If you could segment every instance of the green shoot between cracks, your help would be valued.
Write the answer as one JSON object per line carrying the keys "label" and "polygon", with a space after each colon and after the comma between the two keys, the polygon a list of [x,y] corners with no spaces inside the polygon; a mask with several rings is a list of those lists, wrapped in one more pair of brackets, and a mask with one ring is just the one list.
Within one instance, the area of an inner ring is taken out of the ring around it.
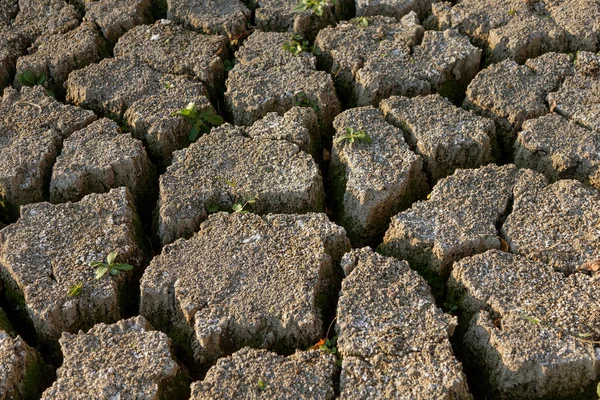
{"label": "green shoot between cracks", "polygon": [[122,271],[129,271],[133,269],[133,266],[129,264],[119,263],[115,263],[116,258],[118,255],[118,251],[114,251],[109,253],[107,257],[106,262],[91,262],[90,266],[97,268],[95,272],[95,279],[99,279],[103,277],[108,272],[114,276],[118,275]]}
{"label": "green shoot between cracks", "polygon": [[[47,77],[44,73],[36,74],[31,71],[27,70],[17,74],[17,80],[22,86],[33,87],[37,85],[43,85],[47,81]],[[50,90],[46,89],[47,94],[52,97],[54,97],[54,93]]]}
{"label": "green shoot between cracks", "polygon": [[283,44],[283,49],[289,52],[293,55],[296,56],[304,52],[311,52],[313,49],[310,44],[308,40],[305,40],[302,36],[297,34],[292,34],[291,39]]}
{"label": "green shoot between cracks", "polygon": [[80,282],[75,285],[69,288],[67,295],[71,297],[76,297],[80,295],[82,291],[83,287],[83,282]]}
{"label": "green shoot between cracks", "polygon": [[293,10],[297,12],[302,12],[308,10],[312,10],[317,16],[321,17],[324,11],[324,7],[325,7],[331,4],[336,5],[338,1],[334,0],[301,0]]}
{"label": "green shoot between cracks", "polygon": [[366,132],[362,131],[355,131],[354,128],[346,127],[346,134],[339,136],[333,142],[338,143],[344,140],[348,140],[351,145],[356,140],[368,144],[372,143],[372,139],[370,137]]}
{"label": "green shoot between cracks", "polygon": [[189,141],[193,142],[202,134],[209,133],[211,126],[216,126],[221,125],[224,121],[222,117],[209,108],[201,111],[199,111],[195,103],[190,102],[186,107],[171,114],[174,116],[180,116],[185,118],[191,122],[192,128],[188,137]]}
{"label": "green shoot between cracks", "polygon": [[367,18],[365,17],[357,17],[355,20],[356,23],[361,27],[368,27],[369,23]]}
{"label": "green shoot between cracks", "polygon": [[[231,188],[233,197],[233,203],[230,209],[235,213],[245,213],[249,212],[247,208],[250,208],[252,204],[256,203],[258,199],[258,194],[252,195],[245,193],[244,189],[238,186],[237,182],[234,178],[230,179],[219,177],[217,177],[221,180]],[[206,210],[209,212],[228,211],[223,209],[218,205],[209,205],[211,206],[206,206]]]}

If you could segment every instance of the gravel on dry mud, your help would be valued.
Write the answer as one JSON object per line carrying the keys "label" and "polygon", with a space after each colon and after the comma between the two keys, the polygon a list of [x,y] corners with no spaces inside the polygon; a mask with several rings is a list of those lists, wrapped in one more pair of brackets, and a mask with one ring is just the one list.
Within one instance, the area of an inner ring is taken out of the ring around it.
{"label": "gravel on dry mud", "polygon": [[592,400],[600,377],[600,2],[589,0],[0,0],[0,399],[389,399]]}

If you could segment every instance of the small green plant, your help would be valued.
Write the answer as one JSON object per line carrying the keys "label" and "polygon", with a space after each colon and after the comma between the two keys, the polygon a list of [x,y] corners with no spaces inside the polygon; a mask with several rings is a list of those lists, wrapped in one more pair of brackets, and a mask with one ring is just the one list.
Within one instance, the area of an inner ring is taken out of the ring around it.
{"label": "small green plant", "polygon": [[192,128],[188,137],[189,141],[193,142],[202,134],[208,133],[211,126],[216,126],[221,125],[224,121],[222,117],[215,113],[212,109],[208,109],[201,111],[199,111],[195,103],[190,102],[186,107],[173,113],[172,116],[180,116],[189,120],[192,124]]}
{"label": "small green plant", "polygon": [[[249,212],[246,208],[255,203],[258,199],[258,195],[249,195],[244,192],[243,188],[239,187],[235,179],[228,179],[220,177],[219,178],[232,189],[233,197],[233,203],[231,209],[234,213],[245,213]],[[218,205],[214,205],[212,206],[206,206],[206,210],[209,212],[228,211],[222,208]]]}
{"label": "small green plant", "polygon": [[[31,71],[27,70],[17,74],[17,80],[22,86],[33,87],[37,85],[43,85],[47,80],[47,76],[43,73],[36,75]],[[46,89],[47,94],[52,97],[55,97],[54,93],[50,90]]]}
{"label": "small green plant", "polygon": [[296,56],[304,52],[311,52],[311,47],[309,41],[304,39],[301,35],[293,34],[290,40],[284,43],[282,47],[285,50]]}
{"label": "small green plant", "polygon": [[300,107],[309,107],[314,109],[312,110],[318,111],[319,109],[318,105],[312,100],[310,99],[304,91],[299,91],[301,92],[297,92],[294,96],[294,105]]}
{"label": "small green plant", "polygon": [[232,207],[232,210],[236,213],[247,213],[246,207],[250,205],[255,203],[258,198],[258,195],[251,196],[243,193],[240,187],[239,189],[237,183],[234,178],[230,180],[224,179],[225,183],[230,186],[233,190],[235,197]]}
{"label": "small green plant", "polygon": [[338,339],[337,335],[333,336],[330,340],[329,334],[332,327],[337,318],[337,315],[330,323],[326,333],[325,337],[321,339],[314,345],[308,348],[310,350],[314,350],[319,349],[327,352],[331,354],[337,354],[337,339]]}
{"label": "small green plant", "polygon": [[70,288],[69,289],[67,293],[68,296],[72,297],[76,297],[80,295],[82,291],[83,287],[83,282],[80,282]]}
{"label": "small green plant", "polygon": [[261,379],[259,378],[257,385],[258,385],[259,389],[259,390],[264,391],[266,389],[267,385],[267,383]]}
{"label": "small green plant", "polygon": [[20,84],[24,86],[32,87],[38,85],[42,85],[46,82],[47,78],[45,74],[41,73],[39,75],[35,75],[32,71],[27,70],[17,74],[17,79]]}
{"label": "small green plant", "polygon": [[233,69],[237,62],[237,59],[233,58],[234,59],[227,59],[223,62],[224,66],[224,70],[227,72],[229,72]]}
{"label": "small green plant", "polygon": [[369,23],[367,18],[365,17],[357,17],[355,20],[358,26],[359,25],[361,27],[368,27]]}
{"label": "small green plant", "polygon": [[514,16],[518,13],[517,12],[515,9],[512,9],[508,10],[508,15],[513,16]]}
{"label": "small green plant", "polygon": [[302,12],[308,10],[312,10],[317,16],[321,17],[324,11],[324,7],[325,7],[331,4],[333,5],[337,5],[337,0],[300,0],[300,1],[293,10],[297,12]]}
{"label": "small green plant", "polygon": [[354,128],[346,127],[346,134],[339,136],[333,142],[338,143],[344,140],[348,140],[351,145],[356,140],[364,143],[368,143],[368,144],[372,143],[372,139],[370,137],[366,132],[362,131],[355,131]]}
{"label": "small green plant", "polygon": [[325,351],[331,354],[337,354],[337,338],[338,340],[337,334],[330,339],[326,339],[324,344],[320,345],[320,349]]}
{"label": "small green plant", "polygon": [[456,315],[458,311],[458,305],[453,302],[455,301],[448,301],[450,300],[443,302],[443,307],[444,311],[452,315]]}
{"label": "small green plant", "polygon": [[122,271],[129,271],[133,269],[133,266],[129,264],[115,263],[116,258],[118,254],[117,250],[109,253],[107,257],[106,262],[91,262],[90,266],[97,268],[95,272],[95,279],[99,279],[103,277],[108,272],[114,276],[118,275]]}
{"label": "small green plant", "polygon": [[237,213],[246,213],[249,211],[245,209],[248,205],[255,203],[258,197],[256,196],[243,196],[237,201],[239,202],[234,203],[232,207],[232,210]]}

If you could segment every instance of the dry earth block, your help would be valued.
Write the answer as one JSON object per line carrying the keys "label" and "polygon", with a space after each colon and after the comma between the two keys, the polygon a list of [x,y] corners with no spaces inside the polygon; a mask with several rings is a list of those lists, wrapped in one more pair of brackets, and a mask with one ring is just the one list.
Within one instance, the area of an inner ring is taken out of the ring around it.
{"label": "dry earth block", "polygon": [[456,318],[442,312],[436,305],[428,285],[416,272],[410,269],[408,263],[374,253],[369,247],[351,251],[343,257],[342,264],[346,277],[343,281],[339,299],[336,329],[338,333],[338,351],[343,358],[340,382],[340,399],[370,398],[427,399],[472,399],[460,364],[454,356],[449,340],[456,326]]}
{"label": "dry earth block", "polygon": [[315,344],[324,334],[324,318],[339,287],[339,262],[344,252],[350,250],[350,244],[343,229],[329,221],[325,214],[312,213],[303,215],[271,214],[262,217],[252,213],[219,213],[209,217],[201,226],[199,232],[189,239],[181,239],[163,248],[162,254],[152,260],[141,281],[141,297],[140,312],[156,327],[168,333],[193,359],[195,367],[201,370],[210,366],[219,358],[247,346],[281,352],[288,352]]}

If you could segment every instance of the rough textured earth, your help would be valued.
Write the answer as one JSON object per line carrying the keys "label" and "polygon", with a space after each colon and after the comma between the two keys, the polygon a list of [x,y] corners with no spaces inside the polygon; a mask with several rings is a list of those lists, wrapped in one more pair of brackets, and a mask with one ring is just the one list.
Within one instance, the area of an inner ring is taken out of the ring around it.
{"label": "rough textured earth", "polygon": [[221,210],[231,211],[236,204],[258,214],[277,213],[301,213],[323,210],[324,200],[323,182],[318,167],[310,155],[301,151],[296,145],[285,141],[258,138],[254,139],[245,138],[234,126],[223,126],[202,137],[188,148],[175,153],[173,163],[160,178],[158,209],[158,234],[163,245],[182,237],[190,237],[207,217],[208,213]]}
{"label": "rough textured earth", "polygon": [[250,127],[245,130],[245,133],[252,138],[266,138],[280,140],[285,140],[295,144],[303,151],[311,154],[316,159],[321,159],[321,140],[316,111],[310,107],[302,107],[294,106],[282,116],[274,112],[266,114],[265,117],[257,121]]}
{"label": "rough textured earth", "polygon": [[434,184],[440,179],[452,174],[456,168],[475,168],[489,163],[493,160],[492,153],[497,152],[497,145],[495,141],[495,126],[492,120],[478,116],[453,105],[446,99],[438,95],[430,95],[411,99],[403,97],[391,97],[381,102],[381,108],[388,122],[402,129],[406,141],[412,150],[423,157],[425,171],[430,182]]}
{"label": "rough textured earth", "polygon": [[16,336],[14,329],[8,321],[4,312],[0,308],[0,397],[5,399],[22,398],[39,398],[44,385],[47,384],[48,378],[44,375],[51,374],[50,367],[46,365],[39,353],[28,345],[20,336]]}
{"label": "rough textured earth", "polygon": [[193,102],[200,112],[216,112],[207,97],[203,86],[198,84],[189,84],[185,80],[183,85],[166,81],[169,86],[168,90],[163,90],[156,94],[142,98],[134,102],[126,111],[123,118],[130,128],[133,136],[143,141],[150,156],[160,167],[165,167],[171,164],[173,152],[187,147],[190,143],[189,136],[193,125],[189,120],[173,114]]}
{"label": "rough textured earth", "polygon": [[195,87],[202,91],[204,86],[200,83],[194,82],[184,77],[161,73],[149,66],[139,58],[134,57],[104,59],[99,64],[92,64],[84,68],[71,73],[66,83],[67,92],[66,97],[68,101],[84,108],[88,108],[102,115],[116,119],[121,120],[126,110],[139,100],[168,91],[172,86],[184,89],[190,89]]}
{"label": "rough textured earth", "polygon": [[600,283],[598,278],[577,274],[567,277],[554,271],[548,264],[528,260],[524,257],[492,249],[486,253],[467,258],[455,264],[448,286],[453,303],[459,305],[468,324],[468,328],[463,339],[469,352],[468,361],[486,372],[485,376],[490,386],[504,398],[527,398],[575,396],[580,393],[580,389],[597,379],[598,363],[591,340],[597,340],[600,336],[600,300],[597,295]]}
{"label": "rough textured earth", "polygon": [[191,400],[207,399],[256,398],[262,397],[277,398],[312,399],[316,400],[325,399],[334,399],[334,376],[337,369],[335,362],[335,357],[322,351],[313,350],[305,352],[299,351],[295,354],[288,357],[284,357],[268,351],[252,349],[246,347],[230,356],[221,359],[208,372],[204,380],[193,384],[191,389],[192,393]]}
{"label": "rough textured earth", "polygon": [[[388,220],[401,209],[406,207],[425,193],[428,188],[422,170],[422,159],[410,150],[403,138],[401,130],[387,123],[378,109],[371,107],[363,107],[346,111],[336,117],[334,125],[337,131],[332,149],[329,173],[329,184],[334,190],[340,223],[348,230],[349,237],[355,242],[367,242],[384,233]],[[347,132],[347,128],[366,133],[372,142],[368,143],[357,141],[350,143],[349,139],[340,140]]]}
{"label": "rough textured earth", "polygon": [[[38,44],[34,52],[30,55],[19,58],[16,67],[16,74],[22,74],[26,71],[30,71],[36,76],[45,75],[48,81],[43,85],[59,96],[65,96],[64,84],[70,72],[84,67],[90,64],[98,62],[109,54],[108,44],[93,23],[84,23],[75,29],[66,33],[52,35],[45,41]],[[21,85],[16,77],[13,85],[18,89]]]}
{"label": "rough textured earth", "polygon": [[373,252],[370,248],[361,248],[346,254],[341,263],[347,278],[343,279],[338,306],[336,329],[338,333],[338,349],[343,359],[340,381],[341,399],[372,398],[428,399],[435,398],[471,399],[466,381],[459,362],[454,358],[449,340],[456,326],[456,319],[438,309],[427,283],[415,271],[411,270],[407,262],[385,257]]}
{"label": "rough textured earth", "polygon": [[237,63],[229,75],[226,86],[225,100],[235,124],[250,125],[270,112],[284,113],[294,106],[311,106],[316,112],[321,129],[327,129],[337,114],[341,111],[339,102],[330,76],[324,72],[316,70],[316,59],[312,54],[305,52],[295,56],[283,49],[283,45],[291,39],[291,35],[283,33],[270,33],[254,32],[236,54]]}
{"label": "rough textured earth", "polygon": [[[123,272],[115,276],[109,274],[101,279],[94,279],[94,268],[89,266],[90,262],[103,261],[111,251],[118,251],[118,262],[131,264],[139,275],[145,257],[139,222],[131,196],[126,188],[118,188],[104,194],[92,194],[77,203],[58,204],[39,203],[21,208],[21,217],[17,222],[0,231],[0,273],[6,294],[11,300],[13,309],[29,322],[41,341],[50,345],[59,338],[62,332],[73,332],[91,326],[97,322],[112,322],[121,318],[125,304],[121,296],[132,288],[134,281],[133,272]],[[69,296],[69,289],[82,282],[81,295]]]}
{"label": "rough textured earth", "polygon": [[549,112],[546,100],[548,93],[555,91],[566,76],[573,74],[573,67],[568,55],[562,54],[549,53],[534,59],[527,60],[524,65],[519,65],[514,61],[508,60],[492,65],[478,73],[468,86],[463,106],[495,120],[497,127],[497,135],[500,146],[506,151],[511,147],[516,135],[524,121],[541,116]]}
{"label": "rough textured earth", "polygon": [[257,8],[255,12],[254,22],[258,29],[262,31],[286,31],[293,32],[307,38],[313,40],[320,30],[339,21],[349,18],[354,5],[354,0],[338,0],[324,4],[322,16],[320,16],[310,8],[302,12],[293,10],[300,3],[295,0],[261,0],[257,2]]}
{"label": "rough textured earth", "polygon": [[188,28],[209,34],[220,34],[232,37],[245,33],[251,16],[250,10],[239,0],[167,0],[168,7],[167,18],[183,25]]}
{"label": "rough textured earth", "polygon": [[49,182],[52,166],[59,152],[62,140],[93,122],[97,118],[92,112],[61,103],[48,96],[42,87],[24,88],[19,92],[11,88],[5,89],[0,106],[0,148],[3,161],[0,165],[0,199],[6,212],[15,218],[18,213],[17,206],[45,200],[44,188]]}
{"label": "rough textured earth", "polygon": [[124,33],[137,25],[152,23],[152,0],[83,0],[85,4],[85,12],[86,20],[93,22],[99,27],[107,40],[114,44]]}
{"label": "rough textured earth", "polygon": [[336,77],[336,84],[349,99],[350,104],[365,105],[377,105],[381,100],[394,95],[412,96],[431,93],[436,91],[453,97],[456,88],[465,87],[477,72],[480,64],[481,50],[471,45],[467,37],[453,30],[424,32],[414,12],[409,14],[399,22],[392,18],[375,17],[367,19],[367,26],[361,25],[359,20],[353,20],[321,31],[315,42],[321,53],[322,63]]}
{"label": "rough textured earth", "polygon": [[506,238],[511,252],[523,255],[533,260],[542,262],[559,271],[569,274],[589,263],[600,258],[600,193],[593,188],[584,186],[580,182],[572,180],[561,180],[548,186],[544,178],[539,177],[530,181],[528,187],[521,187],[515,193],[513,211],[508,217],[502,228],[502,233]]}
{"label": "rough textured earth", "polygon": [[[533,169],[545,175],[549,180],[554,181],[561,179],[576,179],[600,189],[600,132],[584,128],[553,113],[533,120],[526,121],[523,125],[523,129],[518,135],[515,145],[515,164],[520,167]],[[569,140],[565,141],[566,136]]]}
{"label": "rough textured earth", "polygon": [[0,36],[2,37],[2,41],[0,41],[0,90],[3,90],[8,84],[14,71],[17,60],[20,55],[24,54],[28,46],[29,42],[24,36],[8,25],[4,25],[0,23]]}
{"label": "rough textured earth", "polygon": [[223,59],[226,54],[226,38],[222,36],[204,35],[185,29],[169,20],[161,20],[152,25],[141,25],[127,32],[119,41],[114,50],[115,57],[138,57],[153,68],[164,73],[180,75],[184,74],[196,77],[215,95],[218,89],[223,86],[224,80]]}
{"label": "rough textured earth", "polygon": [[12,27],[23,36],[26,41],[30,43],[38,42],[38,44],[55,34],[65,33],[75,28],[79,25],[80,15],[74,7],[63,0],[18,0],[19,12],[11,23]]}
{"label": "rough textured earth", "polygon": [[0,0],[0,283],[0,386],[0,399],[78,398],[84,399],[347,398],[566,400],[595,400],[600,378],[600,54],[600,1],[587,0]]}
{"label": "rough textured earth", "polygon": [[469,35],[477,45],[486,49],[486,58],[491,62],[498,62],[508,58],[521,62],[548,52],[574,52],[582,50],[593,51],[598,48],[600,33],[600,5],[596,2],[586,0],[544,1],[497,0],[493,5],[476,0],[461,0],[453,7],[450,2],[441,2],[432,5],[432,16],[428,22],[429,27],[440,29],[454,28]]}
{"label": "rough textured earth", "polygon": [[409,209],[400,213],[394,217],[380,247],[381,252],[409,262],[411,266],[421,272],[429,279],[433,280],[449,276],[453,263],[463,257],[483,252],[489,249],[498,248],[502,245],[497,227],[509,213],[515,190],[526,184],[524,179],[529,176],[526,171],[520,171],[513,165],[498,166],[490,165],[478,169],[468,170],[458,170],[452,175],[439,181],[426,201],[417,202]]}
{"label": "rough textured earth", "polygon": [[142,278],[140,311],[154,326],[169,333],[193,358],[196,366],[201,368],[209,366],[222,356],[246,346],[281,350],[289,347],[302,348],[318,341],[323,334],[323,315],[339,280],[338,264],[342,254],[351,247],[343,229],[329,221],[325,215],[312,213],[303,215],[270,214],[262,217],[252,213],[242,214],[217,213],[200,226],[200,231],[188,240],[181,239],[166,247],[161,254],[153,259]]}
{"label": "rough textured earth", "polygon": [[575,70],[574,74],[566,77],[563,84],[557,91],[549,93],[547,97],[547,101],[551,110],[589,129],[600,130],[600,104],[598,100],[598,94],[600,90],[600,82],[598,78],[600,74],[600,56],[593,53],[583,51],[576,54],[575,66]]}
{"label": "rough textured earth", "polygon": [[143,145],[139,140],[132,138],[130,134],[120,132],[119,128],[116,123],[106,118],[103,118],[74,133],[64,141],[62,151],[53,168],[50,186],[50,201],[54,203],[61,203],[69,201],[78,201],[86,195],[92,193],[101,193],[106,192],[113,188],[126,187],[139,204],[152,195],[155,172],[154,166],[150,163]]}
{"label": "rough textured earth", "polygon": [[357,16],[374,16],[381,15],[393,17],[399,19],[412,11],[416,12],[421,18],[430,13],[431,6],[436,0],[356,0],[356,12]]}
{"label": "rough textured earth", "polygon": [[176,360],[170,339],[164,333],[153,330],[152,326],[142,317],[137,317],[120,321],[112,325],[100,324],[96,325],[86,333],[81,332],[77,334],[62,333],[60,343],[64,359],[62,366],[57,371],[57,379],[52,386],[43,393],[42,399],[131,398],[141,398],[155,400],[172,397],[182,390],[184,383],[181,369]]}

